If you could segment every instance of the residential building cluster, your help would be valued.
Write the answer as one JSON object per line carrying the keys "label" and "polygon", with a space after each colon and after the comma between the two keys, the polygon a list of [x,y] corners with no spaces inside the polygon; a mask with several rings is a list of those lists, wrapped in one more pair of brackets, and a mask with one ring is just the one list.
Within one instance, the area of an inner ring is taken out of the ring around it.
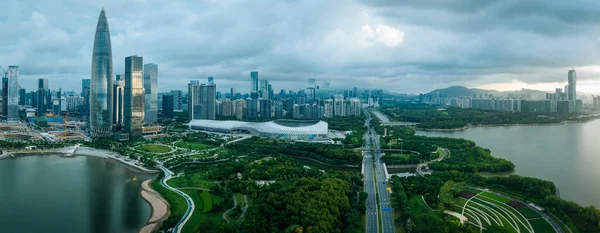
{"label": "residential building cluster", "polygon": [[[521,97],[497,97],[491,94],[485,94],[475,95],[471,97],[447,97],[440,93],[421,95],[419,100],[423,103],[450,106],[462,108],[470,108],[486,110],[506,111],[513,112],[528,112],[549,113],[553,112],[562,113],[577,113],[583,111],[583,100],[577,99],[576,90],[576,70],[569,70],[568,75],[568,83],[565,87],[565,91],[561,88],[556,88],[554,93],[546,93],[545,99],[537,100],[525,99]],[[598,102],[595,98],[594,101]]]}

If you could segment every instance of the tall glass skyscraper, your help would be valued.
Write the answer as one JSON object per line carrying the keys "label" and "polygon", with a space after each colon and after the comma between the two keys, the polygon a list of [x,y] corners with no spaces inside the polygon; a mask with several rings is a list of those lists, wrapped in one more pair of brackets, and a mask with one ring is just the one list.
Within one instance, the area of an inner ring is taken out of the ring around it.
{"label": "tall glass skyscraper", "polygon": [[251,71],[250,75],[251,77],[251,83],[252,87],[251,92],[258,92],[259,88],[258,83],[258,72],[256,71]]}
{"label": "tall glass skyscraper", "polygon": [[143,74],[143,58],[138,56],[130,56],[125,58],[125,75],[124,110],[124,122],[125,130],[129,132],[131,138],[142,137],[142,128],[144,121],[144,101]]}
{"label": "tall glass skyscraper", "polygon": [[112,109],[113,83],[112,79],[113,75],[112,52],[109,28],[104,9],[102,9],[98,21],[94,40],[90,86],[89,121],[89,126],[92,137],[107,137],[111,136],[112,122],[113,114]]}
{"label": "tall glass skyscraper", "polygon": [[8,91],[7,96],[8,94],[7,109],[7,121],[12,122],[19,120],[19,113],[18,115],[19,107],[19,90],[20,88],[18,83],[19,71],[19,66],[8,66]]}
{"label": "tall glass skyscraper", "polygon": [[573,69],[568,71],[568,78],[567,93],[567,97],[569,101],[573,101],[577,100],[576,95],[576,71]]}
{"label": "tall glass skyscraper", "polygon": [[157,123],[158,107],[158,98],[157,93],[158,95],[157,84],[157,79],[158,65],[151,63],[144,65],[143,76],[144,74],[143,84],[144,82],[145,98],[145,111],[144,118],[145,122],[150,123]]}

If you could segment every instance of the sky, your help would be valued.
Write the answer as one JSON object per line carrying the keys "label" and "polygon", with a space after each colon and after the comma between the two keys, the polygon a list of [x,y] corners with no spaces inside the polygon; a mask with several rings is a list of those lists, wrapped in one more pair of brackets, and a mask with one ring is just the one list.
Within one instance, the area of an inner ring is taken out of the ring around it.
{"label": "sky", "polygon": [[50,89],[81,91],[81,79],[90,77],[94,34],[100,10],[104,7],[108,18],[112,42],[114,74],[124,74],[124,57],[132,55],[142,55],[145,63],[156,63],[159,67],[158,81],[159,91],[186,90],[189,80],[205,81],[212,75],[219,90],[225,91],[232,87],[242,93],[250,90],[250,71],[258,70],[260,79],[268,79],[277,93],[281,89],[297,90],[308,86],[308,78],[316,78],[318,84],[328,80],[333,88],[383,89],[392,92],[416,94],[454,85],[505,90],[528,88],[549,90],[566,85],[568,69],[576,68],[578,78],[578,91],[600,93],[600,1],[526,0],[494,0],[364,1],[313,1],[274,0],[240,1],[126,1],[114,0],[92,1],[66,0],[60,1],[4,0],[0,7],[0,64],[4,67],[13,64],[20,66],[20,85],[29,90],[35,88],[37,78],[48,78]]}

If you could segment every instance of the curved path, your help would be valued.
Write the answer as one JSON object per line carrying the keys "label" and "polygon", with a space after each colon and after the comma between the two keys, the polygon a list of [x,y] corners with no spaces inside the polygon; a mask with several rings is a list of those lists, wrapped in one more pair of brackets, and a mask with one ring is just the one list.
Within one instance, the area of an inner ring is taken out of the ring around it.
{"label": "curved path", "polygon": [[230,211],[234,210],[237,206],[237,201],[235,197],[235,196],[233,197],[234,205],[233,207],[229,209],[224,212],[223,211],[222,218],[222,219],[226,221],[227,223],[228,224],[229,224],[229,220],[227,219],[227,215]]}
{"label": "curved path", "polygon": [[158,167],[164,172],[164,177],[160,181],[161,185],[170,190],[182,196],[186,201],[188,205],[187,211],[186,212],[182,218],[177,224],[174,228],[174,232],[179,233],[181,233],[183,227],[191,217],[195,207],[194,203],[191,198],[185,193],[168,185],[167,181],[172,178],[172,172],[163,166],[162,165]]}

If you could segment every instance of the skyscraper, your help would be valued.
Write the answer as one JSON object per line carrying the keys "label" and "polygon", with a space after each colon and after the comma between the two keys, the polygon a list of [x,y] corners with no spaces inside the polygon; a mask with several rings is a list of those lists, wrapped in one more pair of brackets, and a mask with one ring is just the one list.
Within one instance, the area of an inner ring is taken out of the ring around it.
{"label": "skyscraper", "polygon": [[199,92],[199,102],[200,110],[199,119],[206,119],[213,120],[215,119],[216,107],[215,108],[216,100],[216,84],[212,83],[213,84],[204,84],[200,85]]}
{"label": "skyscraper", "polygon": [[89,91],[90,85],[90,79],[82,79],[82,87],[81,96],[84,96],[87,89],[88,92]]}
{"label": "skyscraper", "polygon": [[191,80],[189,84],[188,85],[188,120],[190,121],[198,118],[195,113],[196,113],[198,108],[198,95],[199,81],[197,80]]}
{"label": "skyscraper", "polygon": [[[2,78],[2,103],[1,114],[6,117],[6,116],[8,112],[8,76],[6,76]],[[6,74],[8,75],[8,71]]]}
{"label": "skyscraper", "polygon": [[92,137],[107,137],[111,135],[112,121],[112,90],[113,84],[112,80],[113,74],[112,53],[110,36],[108,23],[104,9],[102,9],[98,20],[96,29],[94,42],[90,86],[89,122],[89,126]]}
{"label": "skyscraper", "polygon": [[259,90],[261,98],[266,99],[268,99],[268,93],[269,95],[268,88],[269,84],[268,80],[260,80],[260,86]]}
{"label": "skyscraper", "polygon": [[7,121],[19,121],[19,116],[18,112],[19,108],[18,106],[19,102],[19,90],[20,88],[18,83],[19,71],[19,67],[14,65],[8,67],[8,88],[7,115]]}
{"label": "skyscraper", "polygon": [[123,79],[119,79],[121,80],[117,80],[113,86],[113,117],[112,122],[115,128],[115,129],[119,130],[123,127],[123,123],[124,101],[124,92],[125,80]]}
{"label": "skyscraper", "polygon": [[124,109],[123,116],[125,129],[129,134],[131,138],[142,137],[142,128],[144,121],[144,104],[143,71],[143,57],[133,55],[125,58],[125,80],[124,103]]}
{"label": "skyscraper", "polygon": [[251,93],[257,93],[259,89],[258,88],[258,72],[256,71],[252,71],[250,72],[251,80]]}
{"label": "skyscraper", "polygon": [[172,94],[165,94],[163,95],[162,108],[162,113],[164,118],[169,118],[169,119],[174,117],[174,95]]}
{"label": "skyscraper", "polygon": [[37,111],[37,116],[43,116],[46,114],[48,107],[50,104],[48,100],[47,101],[47,96],[49,92],[48,87],[48,81],[49,80],[40,78],[39,80],[38,78],[38,89],[36,93],[36,97],[37,99],[36,103]]}
{"label": "skyscraper", "polygon": [[144,65],[144,79],[145,101],[145,106],[144,104],[145,109],[144,118],[145,122],[150,123],[156,123],[157,119],[158,111],[158,98],[157,93],[158,95],[157,84],[157,79],[158,65],[151,63]]}
{"label": "skyscraper", "polygon": [[20,89],[19,90],[19,105],[27,105],[26,92],[27,94],[26,89],[22,88]]}
{"label": "skyscraper", "polygon": [[568,84],[567,97],[569,101],[574,101],[577,99],[576,96],[576,71],[573,69],[568,71]]}

